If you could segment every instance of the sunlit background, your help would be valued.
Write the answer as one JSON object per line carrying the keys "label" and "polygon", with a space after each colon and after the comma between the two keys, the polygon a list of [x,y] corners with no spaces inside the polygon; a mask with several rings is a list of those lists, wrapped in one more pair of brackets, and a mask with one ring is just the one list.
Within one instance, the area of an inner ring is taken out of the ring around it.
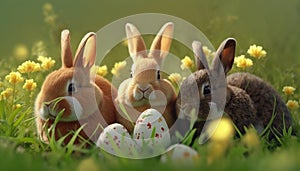
{"label": "sunlit background", "polygon": [[[105,25],[113,21],[132,14],[151,12],[169,14],[186,20],[200,29],[216,47],[225,37],[235,37],[238,42],[238,49],[244,52],[252,42],[263,45],[268,51],[268,58],[276,64],[280,64],[281,69],[299,66],[300,47],[300,2],[296,0],[290,0],[287,2],[279,0],[272,0],[264,1],[256,0],[246,1],[234,0],[230,1],[226,0],[213,0],[209,1],[193,0],[178,2],[171,0],[157,1],[159,0],[143,1],[138,0],[124,1],[100,1],[96,0],[88,1],[74,1],[70,0],[58,1],[33,0],[29,1],[0,1],[0,15],[1,27],[0,31],[1,43],[1,60],[22,55],[14,52],[16,47],[28,49],[28,55],[30,55],[32,48],[38,41],[42,41],[49,55],[54,57],[59,56],[59,41],[60,31],[64,28],[69,28],[72,33],[72,43],[77,44],[80,38],[88,31],[96,31]],[[46,3],[52,4],[53,9],[48,9],[44,5]],[[277,67],[270,64],[270,68]],[[47,14],[47,9],[51,12]]]}

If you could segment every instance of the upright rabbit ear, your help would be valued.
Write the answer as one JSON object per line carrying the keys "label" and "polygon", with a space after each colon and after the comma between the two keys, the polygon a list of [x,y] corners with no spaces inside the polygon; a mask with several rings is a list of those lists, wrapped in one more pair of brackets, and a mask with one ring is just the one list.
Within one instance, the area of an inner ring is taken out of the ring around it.
{"label": "upright rabbit ear", "polygon": [[150,50],[149,57],[154,57],[159,64],[161,65],[164,59],[167,55],[171,46],[172,40],[173,39],[174,25],[172,22],[168,22],[163,26],[156,36],[151,46]]}
{"label": "upright rabbit ear", "polygon": [[205,55],[202,48],[202,44],[198,41],[193,41],[192,46],[194,54],[195,61],[197,69],[198,70],[205,69],[209,69],[208,63]]}
{"label": "upright rabbit ear", "polygon": [[[231,69],[234,61],[236,44],[236,40],[232,38],[227,38],[229,39],[224,40],[219,47],[216,53],[216,55],[213,61],[212,65],[212,69],[215,70],[219,70],[223,65],[223,67],[225,74]],[[219,65],[222,64],[222,66]]]}
{"label": "upright rabbit ear", "polygon": [[81,68],[87,69],[89,71],[92,66],[94,65],[96,56],[96,34],[92,32],[86,34],[83,39],[82,39],[76,52],[75,58],[74,61],[74,66]]}
{"label": "upright rabbit ear", "polygon": [[128,44],[128,48],[130,56],[132,57],[134,61],[135,61],[137,57],[141,57],[140,56],[145,58],[147,57],[147,53],[145,43],[140,33],[136,27],[133,24],[127,23],[125,27],[126,34],[127,36]]}
{"label": "upright rabbit ear", "polygon": [[61,33],[61,55],[62,63],[62,67],[66,67],[68,68],[73,66],[73,60],[70,42],[70,34],[69,30],[63,30]]}

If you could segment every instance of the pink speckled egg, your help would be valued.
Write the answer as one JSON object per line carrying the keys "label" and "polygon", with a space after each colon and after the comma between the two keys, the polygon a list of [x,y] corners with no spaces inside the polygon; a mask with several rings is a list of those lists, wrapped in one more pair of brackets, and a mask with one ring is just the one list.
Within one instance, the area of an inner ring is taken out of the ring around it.
{"label": "pink speckled egg", "polygon": [[145,146],[153,150],[154,149],[159,149],[163,150],[170,145],[170,134],[169,129],[166,122],[161,113],[154,109],[147,109],[140,115],[136,122],[136,123],[133,134],[133,138],[139,146],[143,148]]}

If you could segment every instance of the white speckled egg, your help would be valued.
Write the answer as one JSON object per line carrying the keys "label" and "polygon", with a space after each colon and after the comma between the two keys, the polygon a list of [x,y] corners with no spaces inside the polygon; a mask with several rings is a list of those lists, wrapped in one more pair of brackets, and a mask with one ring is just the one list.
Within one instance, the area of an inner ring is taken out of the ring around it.
{"label": "white speckled egg", "polygon": [[135,152],[136,154],[136,145],[135,143],[129,134],[127,130],[123,125],[117,123],[113,123],[115,124],[108,125],[103,131],[100,135],[97,142],[97,146],[98,146],[107,152],[114,155],[122,157],[131,157]]}
{"label": "white speckled egg", "polygon": [[166,122],[161,113],[154,109],[147,109],[140,115],[136,122],[136,123],[133,134],[133,138],[140,147],[145,147],[145,145],[151,149],[164,149],[170,145],[170,134],[168,126]]}
{"label": "white speckled egg", "polygon": [[200,157],[197,151],[190,147],[182,144],[176,144],[171,146],[170,146],[165,154],[161,156],[161,162],[167,162],[169,161],[175,163],[180,163],[185,162],[183,163],[189,164],[198,161]]}

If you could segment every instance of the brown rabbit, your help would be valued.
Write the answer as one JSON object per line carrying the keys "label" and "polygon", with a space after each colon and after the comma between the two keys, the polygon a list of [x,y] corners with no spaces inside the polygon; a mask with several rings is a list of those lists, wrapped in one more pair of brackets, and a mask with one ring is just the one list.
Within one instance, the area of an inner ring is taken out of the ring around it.
{"label": "brown rabbit", "polygon": [[[244,133],[244,128],[252,125],[260,132],[267,127],[268,123],[272,120],[272,115],[275,114],[275,117],[271,127],[276,129],[281,132],[283,128],[283,123],[288,129],[292,124],[292,118],[286,106],[281,98],[275,90],[267,83],[261,79],[253,75],[246,73],[235,73],[228,76],[226,80],[222,79],[232,67],[234,61],[236,42],[233,38],[228,38],[219,47],[213,60],[211,69],[208,69],[208,65],[200,42],[193,42],[193,48],[198,71],[188,78],[182,85],[181,89],[188,89],[190,80],[195,79],[199,89],[200,103],[198,115],[198,119],[200,116],[200,121],[196,122],[194,126],[197,130],[196,137],[200,133],[209,112],[209,109],[213,94],[216,93],[217,95],[214,101],[218,110],[222,110],[222,104],[224,104],[224,112],[229,115],[233,122],[242,133]],[[177,105],[177,113],[181,114],[182,108],[186,103],[183,96],[188,96],[182,93],[178,96]],[[226,97],[225,103],[220,98],[218,98],[223,96]],[[226,93],[225,96],[221,93],[224,91]],[[226,84],[227,82],[227,88],[225,89]],[[216,79],[220,79],[217,82]]]}
{"label": "brown rabbit", "polygon": [[210,68],[209,67],[200,42],[194,41],[192,46],[195,56],[196,65],[198,70],[183,81],[177,100],[176,108],[177,114],[181,118],[191,117],[190,116],[193,107],[198,118],[193,126],[196,130],[195,137],[199,136],[206,122],[216,118],[221,117],[224,112],[230,117],[239,130],[243,132],[245,127],[256,124],[256,110],[252,100],[248,94],[243,90],[237,87],[229,85],[226,85],[226,74],[231,68],[233,63],[235,50],[235,39],[227,39],[222,43],[217,51]]}
{"label": "brown rabbit", "polygon": [[[170,82],[162,78],[160,71],[162,65],[165,57],[167,56],[172,41],[173,29],[173,23],[166,23],[161,29],[155,38],[148,53],[143,39],[137,28],[133,25],[128,23],[126,25],[126,31],[128,42],[128,47],[130,55],[133,61],[131,78],[124,80],[118,88],[118,95],[115,102],[119,113],[117,117],[117,121],[125,126],[129,132],[133,132],[133,124],[137,119],[141,113],[147,109],[152,108],[156,109],[162,113],[169,127],[174,123],[175,119],[174,107],[176,99],[176,94],[174,89]],[[129,115],[130,119],[119,109],[120,105],[124,106]]]}
{"label": "brown rabbit", "polygon": [[[90,69],[94,65],[96,54],[96,33],[88,33],[81,41],[77,50],[74,60],[72,55],[70,43],[70,34],[68,30],[64,30],[61,34],[61,54],[62,64],[61,68],[51,73],[47,76],[37,97],[35,103],[35,109],[36,121],[38,133],[42,140],[47,142],[48,140],[45,127],[48,128],[53,124],[59,112],[63,110],[62,116],[55,129],[55,139],[59,139],[61,137],[71,133],[65,140],[65,143],[69,142],[73,132],[77,130],[83,125],[85,125],[84,129],[80,132],[80,136],[86,139],[97,140],[100,133],[105,126],[116,121],[116,110],[114,106],[112,97],[117,93],[115,88],[107,80],[99,76],[92,77],[95,75],[90,73]],[[80,141],[79,136],[74,143],[79,143]]]}
{"label": "brown rabbit", "polygon": [[[266,128],[268,124],[272,121],[271,128],[272,132],[271,136],[272,138],[274,133],[278,136],[282,136],[282,129],[289,129],[293,124],[293,120],[291,115],[286,105],[281,97],[271,85],[260,78],[254,75],[247,73],[232,73],[227,78],[227,84],[237,87],[241,88],[241,89],[245,90],[252,100],[257,111],[257,120],[260,122],[258,123],[264,127],[261,128]],[[270,118],[274,117],[273,122]]]}

